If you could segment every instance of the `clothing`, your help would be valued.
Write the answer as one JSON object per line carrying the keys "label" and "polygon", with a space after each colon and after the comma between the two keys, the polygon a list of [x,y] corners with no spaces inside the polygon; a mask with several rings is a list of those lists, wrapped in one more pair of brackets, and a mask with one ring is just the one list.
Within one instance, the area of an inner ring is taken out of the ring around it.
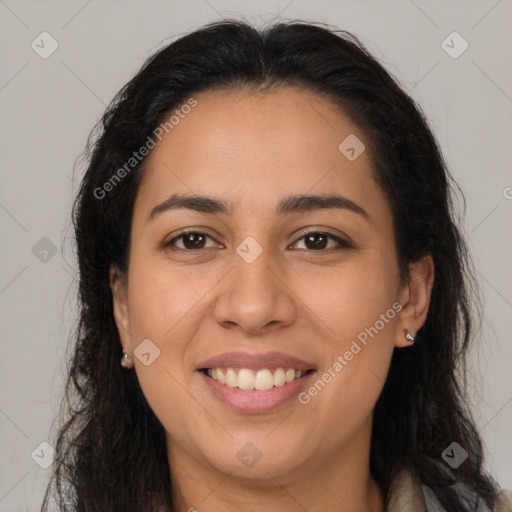
{"label": "clothing", "polygon": [[[416,475],[404,470],[398,474],[397,478],[391,483],[390,490],[390,500],[385,512],[449,512],[439,502],[431,488],[421,482]],[[460,494],[468,499],[468,512],[512,512],[512,491],[502,490],[493,511],[479,499],[476,508],[472,505],[476,501],[476,497],[462,484],[459,483],[452,486],[459,489]]]}

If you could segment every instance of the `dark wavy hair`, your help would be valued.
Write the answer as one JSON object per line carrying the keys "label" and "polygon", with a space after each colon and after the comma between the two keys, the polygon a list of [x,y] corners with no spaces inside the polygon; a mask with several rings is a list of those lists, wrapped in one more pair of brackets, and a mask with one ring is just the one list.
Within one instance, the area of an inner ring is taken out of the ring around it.
{"label": "dark wavy hair", "polygon": [[[127,271],[133,206],[144,168],[144,158],[101,200],[95,194],[142,145],[169,113],[193,94],[208,90],[261,91],[292,86],[314,92],[334,102],[366,136],[375,178],[388,198],[393,217],[397,258],[402,277],[407,277],[408,264],[430,253],[436,272],[429,313],[413,347],[395,350],[385,385],[374,410],[370,458],[371,473],[387,496],[392,479],[401,469],[413,470],[434,492],[443,506],[451,512],[467,512],[468,508],[452,485],[457,482],[468,486],[492,508],[499,489],[495,481],[484,471],[482,445],[467,401],[465,356],[473,335],[473,294],[475,281],[463,237],[459,231],[452,193],[457,190],[422,110],[354,35],[322,24],[293,21],[276,23],[258,30],[243,21],[229,20],[209,24],[180,38],[156,52],[114,98],[90,137],[85,154],[88,164],[72,210],[79,270],[79,321],[76,328],[60,416],[64,415],[54,444],[57,454],[41,510],[47,510],[49,497],[55,498],[61,511],[108,512],[172,511],[170,475],[164,429],[145,399],[134,372],[125,372],[120,364],[122,349],[113,316],[113,299],[109,283],[109,269],[112,263]],[[469,458],[453,472],[441,459],[441,453],[455,440],[469,453]]]}

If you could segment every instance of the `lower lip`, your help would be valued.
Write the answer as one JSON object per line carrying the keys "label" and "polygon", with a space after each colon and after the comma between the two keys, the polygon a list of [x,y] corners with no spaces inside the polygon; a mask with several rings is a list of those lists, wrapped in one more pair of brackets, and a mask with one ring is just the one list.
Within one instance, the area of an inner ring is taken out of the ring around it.
{"label": "lower lip", "polygon": [[263,391],[255,390],[243,390],[236,387],[230,387],[215,380],[207,375],[203,372],[199,371],[200,376],[208,387],[218,399],[236,411],[248,414],[255,414],[268,412],[278,408],[291,400],[306,386],[309,381],[311,376],[316,372],[311,372],[300,378],[280,386],[275,386],[268,390]]}

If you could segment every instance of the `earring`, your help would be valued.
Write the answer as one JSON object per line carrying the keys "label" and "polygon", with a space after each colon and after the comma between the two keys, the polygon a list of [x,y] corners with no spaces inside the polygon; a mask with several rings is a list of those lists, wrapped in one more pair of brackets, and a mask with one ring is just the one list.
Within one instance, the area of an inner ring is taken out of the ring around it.
{"label": "earring", "polygon": [[123,352],[123,355],[121,359],[121,366],[126,369],[131,369],[133,366],[133,361],[128,354],[127,354]]}
{"label": "earring", "polygon": [[410,333],[406,331],[408,330],[404,330],[405,334],[405,338],[408,340],[411,345],[414,344],[415,338],[415,337],[410,334]]}

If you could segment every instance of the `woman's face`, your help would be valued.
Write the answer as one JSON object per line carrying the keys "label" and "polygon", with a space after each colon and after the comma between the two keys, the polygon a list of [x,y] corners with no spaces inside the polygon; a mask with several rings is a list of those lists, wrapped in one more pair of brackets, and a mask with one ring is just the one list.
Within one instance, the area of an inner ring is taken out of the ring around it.
{"label": "woman's face", "polygon": [[[150,153],[134,209],[127,280],[112,277],[116,319],[124,350],[133,357],[138,379],[148,402],[166,430],[171,466],[185,463],[245,478],[292,477],[321,469],[339,456],[368,455],[372,410],[384,384],[394,346],[405,346],[404,329],[417,330],[423,321],[411,312],[410,283],[400,284],[390,205],[374,177],[364,134],[324,98],[300,89],[282,89],[264,94],[217,92],[195,94],[197,105],[181,118]],[[207,196],[209,200],[195,202],[198,208],[172,207],[169,197]],[[298,196],[336,197],[324,202]],[[223,375],[212,378],[217,367]],[[212,377],[204,369],[214,367]]]}

